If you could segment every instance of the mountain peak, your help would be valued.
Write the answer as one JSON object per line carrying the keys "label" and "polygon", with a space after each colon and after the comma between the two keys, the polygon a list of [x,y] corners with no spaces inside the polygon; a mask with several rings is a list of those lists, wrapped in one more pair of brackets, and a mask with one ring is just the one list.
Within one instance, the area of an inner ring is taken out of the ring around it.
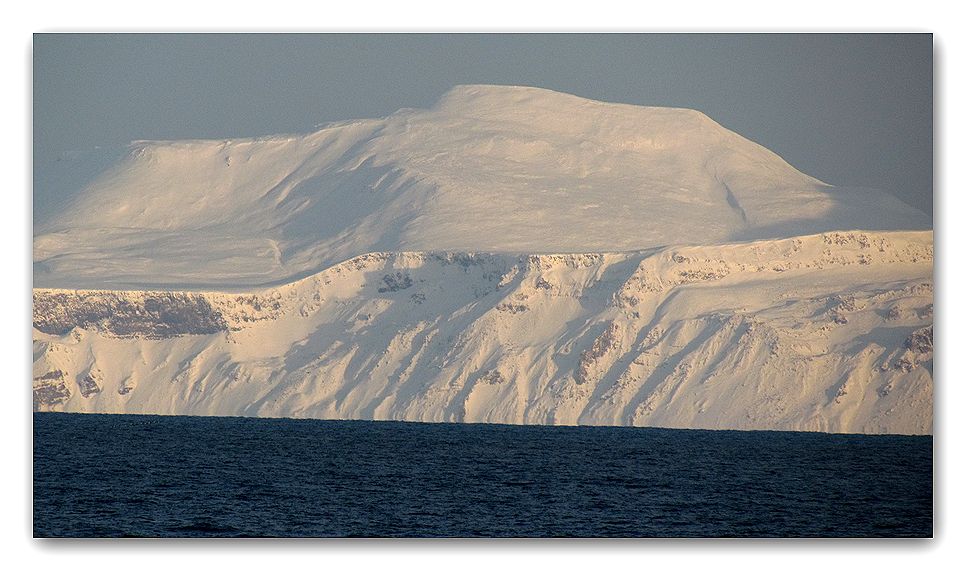
{"label": "mountain peak", "polygon": [[438,108],[485,106],[496,104],[502,104],[508,106],[532,106],[536,107],[557,106],[568,108],[580,108],[591,109],[614,108],[622,112],[632,111],[643,112],[652,112],[656,111],[676,113],[710,121],[706,114],[694,109],[674,107],[657,107],[602,101],[541,87],[514,85],[480,84],[461,84],[451,88],[440,97],[434,107]]}
{"label": "mountain peak", "polygon": [[445,108],[455,106],[470,106],[495,104],[514,105],[538,105],[548,103],[564,104],[597,103],[592,100],[583,98],[578,96],[549,89],[529,86],[484,84],[465,84],[454,86],[442,95],[435,106],[437,108]]}
{"label": "mountain peak", "polygon": [[104,286],[103,279],[138,284],[212,284],[253,285],[283,281],[370,251],[428,250],[551,253],[638,251],[664,245],[699,244],[811,234],[829,230],[916,230],[930,227],[926,216],[883,193],[833,188],[796,170],[777,155],[693,110],[605,103],[535,87],[464,85],[452,88],[429,110],[404,110],[382,119],[335,124],[309,135],[223,141],[163,142],[140,147],[89,183],[77,182],[76,200],[36,228],[35,281],[45,286]]}
{"label": "mountain peak", "polygon": [[442,95],[433,107],[436,111],[460,115],[517,117],[535,113],[540,118],[555,117],[572,121],[584,118],[593,119],[618,117],[632,121],[644,121],[648,119],[677,120],[682,128],[700,126],[724,129],[703,113],[694,109],[670,107],[654,107],[599,101],[545,88],[511,85],[468,84],[455,86]]}

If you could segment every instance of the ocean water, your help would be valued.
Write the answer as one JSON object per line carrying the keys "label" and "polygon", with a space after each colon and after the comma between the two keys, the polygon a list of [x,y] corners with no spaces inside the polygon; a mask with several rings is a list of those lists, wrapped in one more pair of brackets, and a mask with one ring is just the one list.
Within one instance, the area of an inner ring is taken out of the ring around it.
{"label": "ocean water", "polygon": [[163,537],[328,537],[332,536],[503,537],[932,536],[932,437],[841,435],[786,432],[740,432],[608,427],[559,427],[272,419],[34,413],[34,535],[40,537],[158,536]]}

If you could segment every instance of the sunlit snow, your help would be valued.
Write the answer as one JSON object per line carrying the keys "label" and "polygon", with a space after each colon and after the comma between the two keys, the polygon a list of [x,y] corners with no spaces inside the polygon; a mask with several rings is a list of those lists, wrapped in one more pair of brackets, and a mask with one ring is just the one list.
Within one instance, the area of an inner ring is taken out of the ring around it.
{"label": "sunlit snow", "polygon": [[932,233],[928,216],[879,191],[833,187],[799,172],[773,153],[695,111],[604,103],[534,88],[460,85],[428,110],[401,110],[388,118],[335,124],[305,135],[224,141],[139,142],[93,181],[61,175],[45,177],[73,199],[37,226],[34,244],[34,402],[37,409],[52,410],[558,424],[620,424],[675,427],[929,433],[932,426]]}

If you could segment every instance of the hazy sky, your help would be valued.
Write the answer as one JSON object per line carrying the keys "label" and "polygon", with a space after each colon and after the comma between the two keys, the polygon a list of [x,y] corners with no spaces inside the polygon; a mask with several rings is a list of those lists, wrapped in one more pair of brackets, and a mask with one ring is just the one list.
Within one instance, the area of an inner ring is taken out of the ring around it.
{"label": "hazy sky", "polygon": [[[699,109],[727,127],[775,151],[798,169],[832,184],[881,188],[932,214],[932,114],[933,52],[931,35],[392,35],[35,35],[34,40],[34,172],[68,151],[123,144],[138,139],[223,138],[310,131],[315,125],[336,120],[384,116],[402,107],[427,107],[453,85],[471,83],[517,84],[548,88],[598,100]],[[37,187],[34,203],[56,200]]]}

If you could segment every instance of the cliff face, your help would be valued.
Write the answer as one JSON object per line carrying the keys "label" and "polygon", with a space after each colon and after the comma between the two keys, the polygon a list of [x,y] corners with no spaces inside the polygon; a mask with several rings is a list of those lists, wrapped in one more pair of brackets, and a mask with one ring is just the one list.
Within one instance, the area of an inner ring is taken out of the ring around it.
{"label": "cliff face", "polygon": [[36,410],[562,424],[604,424],[692,428],[808,430],[879,433],[931,433],[932,421],[932,232],[831,232],[793,238],[708,246],[689,246],[617,253],[530,255],[416,252],[365,254],[283,286],[235,293],[222,291],[126,291],[37,289],[34,295],[34,406]]}

